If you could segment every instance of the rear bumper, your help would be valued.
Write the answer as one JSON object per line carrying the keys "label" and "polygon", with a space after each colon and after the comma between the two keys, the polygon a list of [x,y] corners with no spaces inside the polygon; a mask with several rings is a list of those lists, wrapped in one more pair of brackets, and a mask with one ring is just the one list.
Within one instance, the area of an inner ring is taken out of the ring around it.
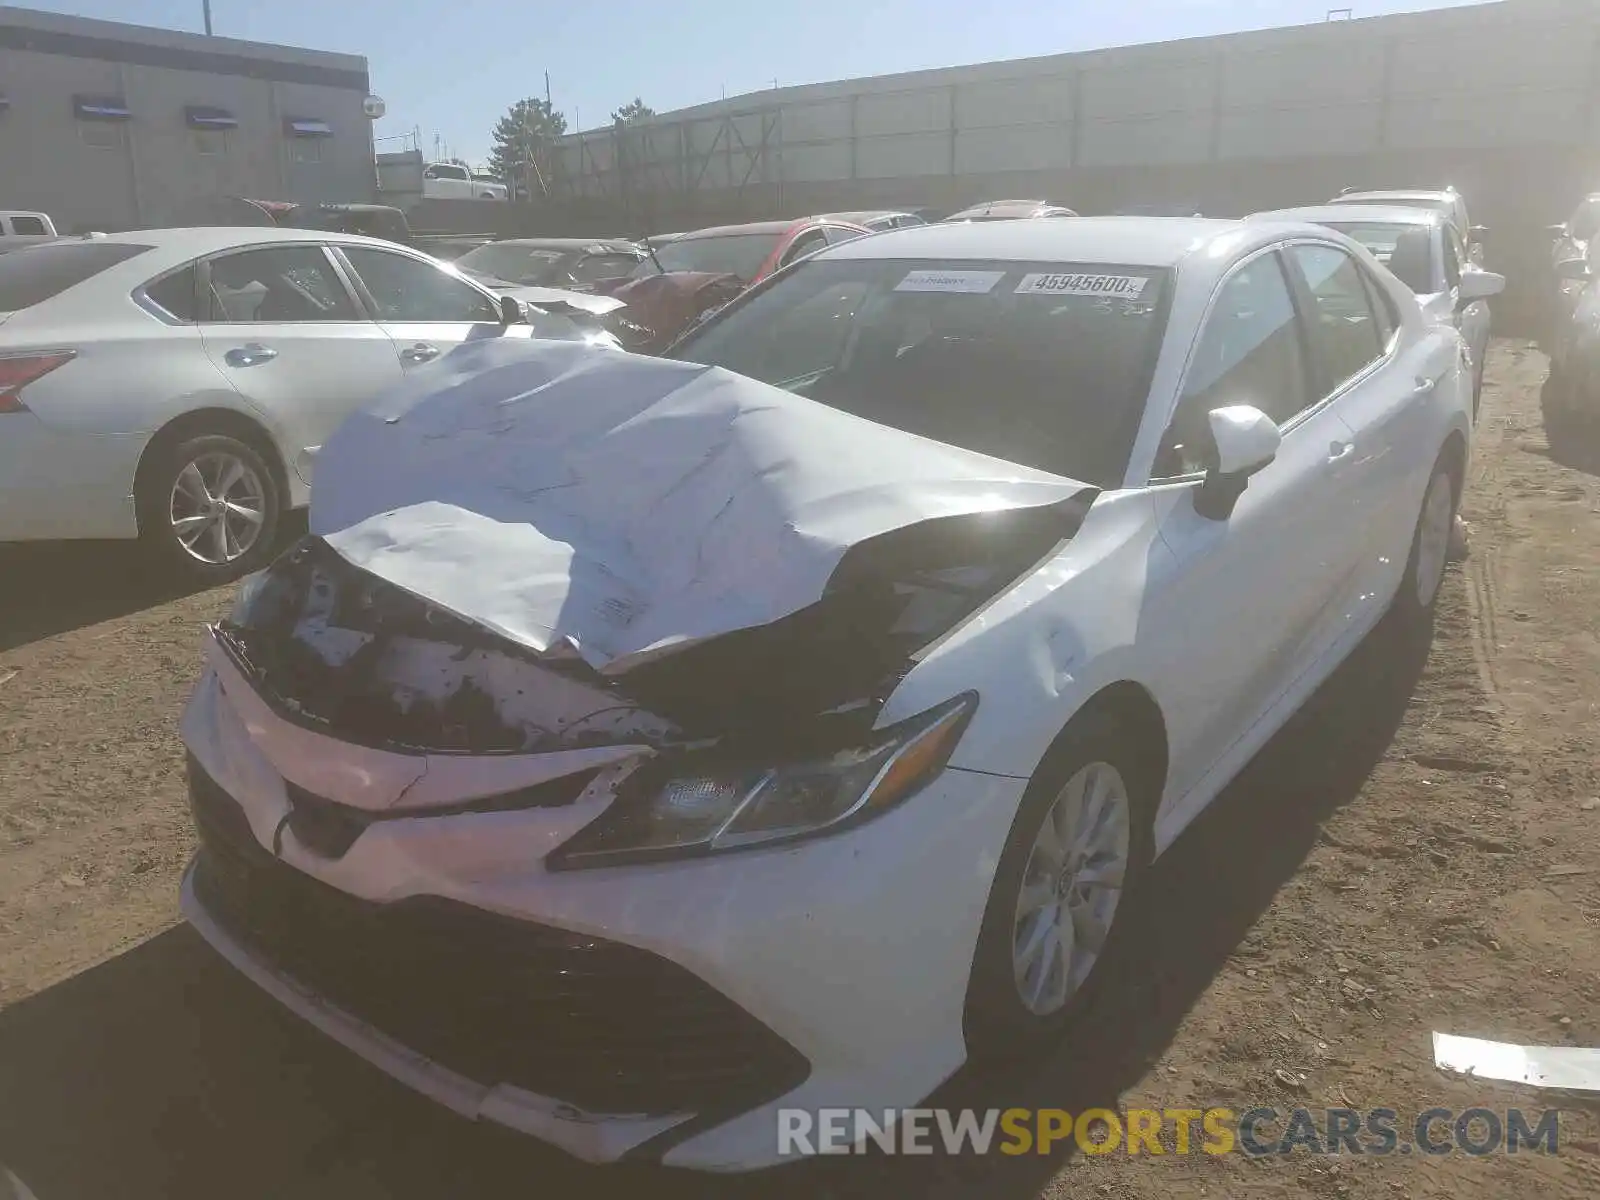
{"label": "rear bumper", "polygon": [[81,539],[123,539],[138,536],[133,494],[134,474],[148,435],[140,434],[102,435],[52,429],[30,412],[0,414],[0,542]]}

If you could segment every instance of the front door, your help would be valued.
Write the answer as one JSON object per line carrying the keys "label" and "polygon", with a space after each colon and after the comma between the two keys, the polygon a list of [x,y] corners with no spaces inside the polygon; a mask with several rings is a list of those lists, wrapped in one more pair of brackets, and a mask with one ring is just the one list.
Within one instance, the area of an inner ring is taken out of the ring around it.
{"label": "front door", "polygon": [[434,362],[465,342],[489,338],[531,336],[532,328],[526,324],[502,325],[499,303],[491,294],[432,261],[397,250],[347,245],[338,249],[365,294],[380,326],[393,342],[400,367],[408,372]]}
{"label": "front door", "polygon": [[[1278,252],[1269,250],[1237,267],[1216,295],[1155,465],[1151,496],[1157,508],[1158,528],[1173,557],[1150,582],[1151,607],[1141,615],[1140,635],[1160,645],[1159,660],[1177,664],[1165,705],[1169,721],[1171,795],[1184,795],[1240,739],[1337,636],[1345,621],[1337,599],[1345,593],[1358,541],[1343,510],[1354,464],[1352,431],[1314,390],[1288,274]],[[1231,513],[1221,519],[1200,515],[1194,501],[1208,456],[1210,410],[1233,405],[1255,406],[1278,422],[1284,438],[1275,460],[1252,478]]]}

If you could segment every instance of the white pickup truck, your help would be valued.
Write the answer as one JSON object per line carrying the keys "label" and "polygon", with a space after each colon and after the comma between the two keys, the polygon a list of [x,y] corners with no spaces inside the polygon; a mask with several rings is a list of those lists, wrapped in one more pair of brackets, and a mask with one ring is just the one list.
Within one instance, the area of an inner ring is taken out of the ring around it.
{"label": "white pickup truck", "polygon": [[503,201],[508,199],[508,186],[503,182],[459,164],[449,163],[429,163],[423,171],[423,198],[496,200]]}
{"label": "white pickup truck", "polygon": [[56,240],[59,236],[49,215],[38,212],[0,210],[0,254],[28,245]]}

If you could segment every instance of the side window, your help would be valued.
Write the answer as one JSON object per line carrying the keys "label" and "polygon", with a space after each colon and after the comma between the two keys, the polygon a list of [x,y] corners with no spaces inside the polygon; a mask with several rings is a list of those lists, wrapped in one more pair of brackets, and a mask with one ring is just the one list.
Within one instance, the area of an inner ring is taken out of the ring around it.
{"label": "side window", "polygon": [[429,180],[433,180],[441,178],[441,168],[437,166],[431,165],[424,169],[423,178]]}
{"label": "side window", "polygon": [[363,247],[345,246],[340,249],[372,296],[379,318],[387,321],[444,323],[475,322],[499,323],[500,313],[494,302],[477,289],[432,263],[396,253]]}
{"label": "side window", "polygon": [[855,239],[865,235],[856,230],[840,226],[826,226],[825,231],[826,238],[829,244],[837,244]]}
{"label": "side window", "polygon": [[1447,288],[1454,289],[1459,285],[1461,276],[1461,264],[1465,257],[1459,234],[1452,225],[1445,229],[1444,246],[1444,274]]}
{"label": "side window", "polygon": [[1263,253],[1244,265],[1224,283],[1210,312],[1190,365],[1174,418],[1162,442],[1153,474],[1166,478],[1205,468],[1211,452],[1209,414],[1214,408],[1251,404],[1282,424],[1309,406],[1299,332],[1289,285],[1277,253]]}
{"label": "side window", "polygon": [[1302,272],[1311,300],[1306,332],[1311,354],[1316,398],[1326,397],[1373,362],[1384,352],[1378,329],[1357,264],[1342,250],[1334,246],[1305,244],[1290,247],[1290,254]]}
{"label": "side window", "polygon": [[16,235],[46,235],[47,231],[43,219],[33,216],[19,216],[11,217],[11,232]]}
{"label": "side window", "polygon": [[224,255],[210,261],[211,319],[224,322],[307,322],[352,321],[361,319],[345,287],[320,246],[302,244],[273,246]]}
{"label": "side window", "polygon": [[822,249],[826,246],[827,240],[823,229],[817,228],[806,232],[797,237],[783,255],[780,266],[786,266],[807,255]]}
{"label": "side window", "polygon": [[191,265],[145,287],[145,295],[168,314],[180,321],[192,323],[200,319],[197,272],[195,267]]}

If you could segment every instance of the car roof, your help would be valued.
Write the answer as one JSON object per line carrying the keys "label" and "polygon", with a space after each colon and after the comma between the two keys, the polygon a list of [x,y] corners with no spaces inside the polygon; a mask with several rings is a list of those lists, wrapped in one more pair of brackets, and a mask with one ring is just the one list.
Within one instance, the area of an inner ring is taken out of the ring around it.
{"label": "car roof", "polygon": [[1380,189],[1344,193],[1328,202],[1334,204],[1382,203],[1388,201],[1420,201],[1456,202],[1462,199],[1459,193],[1449,189]]}
{"label": "car roof", "polygon": [[137,230],[96,236],[96,242],[137,245],[178,258],[196,258],[240,246],[300,242],[349,244],[396,250],[397,244],[388,240],[334,231],[270,226],[208,227]]}
{"label": "car roof", "polygon": [[865,210],[827,213],[815,218],[819,220],[852,223],[863,223],[870,220],[893,216],[915,216],[910,211],[898,209],[885,209],[881,210]]}
{"label": "car roof", "polygon": [[1368,221],[1379,223],[1427,226],[1441,224],[1446,220],[1440,212],[1400,205],[1387,205],[1356,203],[1342,203],[1264,211],[1251,214],[1244,219],[1249,221],[1266,220],[1288,220],[1315,223]]}
{"label": "car roof", "polygon": [[784,220],[755,222],[708,227],[678,234],[674,240],[684,240],[733,235],[758,235],[762,234],[781,235],[798,226],[822,219],[809,217],[796,220]]}
{"label": "car roof", "polygon": [[996,200],[982,202],[968,206],[946,217],[945,221],[955,221],[979,215],[996,215],[1014,211],[1022,217],[1045,211],[1072,211],[1064,206],[1043,200]]}
{"label": "car roof", "polygon": [[[955,259],[1100,263],[1166,268],[1205,253],[1231,260],[1239,252],[1283,238],[1283,228],[1275,224],[1200,218],[1098,216],[1056,221],[941,223],[880,232],[872,237],[845,242],[820,252],[818,256],[835,259]],[[1313,235],[1328,233],[1307,222],[1302,230]]]}
{"label": "car roof", "polygon": [[486,240],[485,245],[493,245],[562,250],[587,250],[596,246],[605,251],[619,251],[628,252],[637,251],[639,247],[626,239],[608,238],[536,238],[507,238]]}

